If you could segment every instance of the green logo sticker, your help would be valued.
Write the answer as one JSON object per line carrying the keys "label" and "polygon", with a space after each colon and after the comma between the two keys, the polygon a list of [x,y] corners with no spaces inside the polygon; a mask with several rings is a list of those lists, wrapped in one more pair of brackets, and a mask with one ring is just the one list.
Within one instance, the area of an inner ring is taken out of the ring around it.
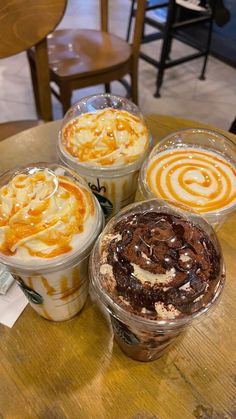
{"label": "green logo sticker", "polygon": [[18,285],[21,289],[27,298],[31,303],[39,305],[39,304],[43,304],[43,297],[38,293],[31,288],[27,286],[19,276],[13,274],[13,276],[16,281]]}
{"label": "green logo sticker", "polygon": [[111,215],[113,210],[113,206],[110,200],[109,200],[105,197],[97,193],[93,192],[96,197],[97,198],[99,202],[103,212],[106,219]]}
{"label": "green logo sticker", "polygon": [[100,184],[99,178],[97,178],[97,184],[93,184],[90,182],[88,182],[88,184],[90,188],[98,200],[103,211],[105,218],[109,218],[112,213],[113,209],[113,205],[111,201],[103,195],[100,194],[103,193],[105,194],[107,190],[105,186]]}
{"label": "green logo sticker", "polygon": [[135,345],[139,344],[139,340],[136,335],[131,332],[128,327],[118,320],[112,316],[111,317],[111,321],[113,326],[116,333],[120,338],[122,340],[127,344],[131,345]]}

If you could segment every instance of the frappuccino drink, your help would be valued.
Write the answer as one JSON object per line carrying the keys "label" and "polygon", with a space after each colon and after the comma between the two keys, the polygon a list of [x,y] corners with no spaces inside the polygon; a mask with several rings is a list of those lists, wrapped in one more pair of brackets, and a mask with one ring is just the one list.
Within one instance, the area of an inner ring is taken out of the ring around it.
{"label": "frappuccino drink", "polygon": [[91,255],[90,264],[90,271],[93,288],[98,299],[105,307],[110,314],[115,339],[123,351],[132,358],[142,361],[150,361],[160,357],[173,342],[178,335],[196,318],[207,312],[220,295],[224,282],[224,271],[222,255],[217,239],[211,226],[197,214],[191,214],[188,208],[179,207],[163,200],[154,199],[130,205],[110,220],[97,242]]}
{"label": "frappuccino drink", "polygon": [[80,311],[85,302],[88,290],[87,263],[88,256],[94,241],[102,229],[103,218],[99,204],[91,193],[86,184],[77,174],[61,166],[51,164],[40,164],[5,173],[0,180],[0,261],[5,264],[12,273],[34,309],[42,316],[50,320],[64,320],[72,317]]}
{"label": "frappuccino drink", "polygon": [[134,201],[137,185],[139,169],[149,149],[149,133],[142,116],[136,106],[124,98],[108,95],[101,95],[85,98],[72,107],[65,116],[64,121],[59,137],[59,155],[66,164],[72,167],[85,178],[89,186],[98,199],[107,218],[114,214],[121,208]]}
{"label": "frappuccino drink", "polygon": [[236,208],[236,146],[227,139],[219,134],[212,131],[200,130],[199,129],[182,131],[171,134],[157,145],[143,165],[140,180],[140,188],[145,198],[158,197],[164,199],[174,200],[188,206],[204,215],[210,223],[216,226],[223,222],[225,217]]}

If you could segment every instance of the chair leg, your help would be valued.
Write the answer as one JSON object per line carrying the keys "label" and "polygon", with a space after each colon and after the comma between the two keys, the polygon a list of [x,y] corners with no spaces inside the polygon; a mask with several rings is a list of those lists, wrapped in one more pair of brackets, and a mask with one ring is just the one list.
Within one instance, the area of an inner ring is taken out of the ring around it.
{"label": "chair leg", "polygon": [[157,78],[156,85],[156,91],[154,95],[154,97],[158,98],[162,95],[160,95],[160,90],[162,85],[166,61],[167,61],[171,46],[171,42],[172,36],[171,32],[173,21],[174,23],[175,11],[176,9],[175,0],[170,0],[168,8],[167,19],[165,30],[163,36],[163,42],[160,60]]}
{"label": "chair leg", "polygon": [[131,98],[133,102],[137,105],[138,105],[138,67],[136,66],[137,67],[133,70],[132,71],[130,75],[131,81]]}
{"label": "chair leg", "polygon": [[199,77],[199,80],[205,80],[205,73],[208,59],[210,47],[211,39],[212,26],[213,26],[211,21],[210,24],[209,33],[208,37],[206,50],[206,54],[204,59],[202,68],[201,73]]}
{"label": "chair leg", "polygon": [[39,96],[37,82],[37,77],[36,72],[35,63],[31,56],[30,55],[29,51],[27,51],[27,57],[29,65],[31,76],[33,91],[35,103],[36,111],[38,118],[41,118],[41,112],[39,100]]}
{"label": "chair leg", "polygon": [[128,23],[127,33],[126,37],[126,41],[129,42],[130,35],[132,22],[134,9],[135,1],[136,0],[132,0],[131,6],[130,9],[130,13]]}
{"label": "chair leg", "polygon": [[211,38],[212,40],[213,22],[215,13],[216,1],[214,2],[212,2],[212,14],[211,19],[209,23],[209,28],[207,40],[206,50],[206,54],[204,59],[202,68],[201,73],[199,77],[200,80],[205,80],[205,74],[208,58],[210,50]]}
{"label": "chair leg", "polygon": [[167,60],[171,60],[170,55],[171,54],[172,42],[173,38],[171,36],[168,43],[168,47]]}
{"label": "chair leg", "polygon": [[71,98],[72,94],[70,89],[68,85],[66,84],[62,84],[60,87],[60,101],[62,105],[63,113],[64,116],[66,112],[67,112],[71,105]]}
{"label": "chair leg", "polygon": [[110,83],[105,83],[105,93],[110,93],[111,91],[110,87]]}
{"label": "chair leg", "polygon": [[52,106],[51,92],[50,85],[50,74],[48,57],[47,46],[47,40],[46,38],[35,45],[35,66],[37,78],[37,83],[39,99],[39,105],[41,113],[42,119],[45,121],[50,121],[53,119]]}

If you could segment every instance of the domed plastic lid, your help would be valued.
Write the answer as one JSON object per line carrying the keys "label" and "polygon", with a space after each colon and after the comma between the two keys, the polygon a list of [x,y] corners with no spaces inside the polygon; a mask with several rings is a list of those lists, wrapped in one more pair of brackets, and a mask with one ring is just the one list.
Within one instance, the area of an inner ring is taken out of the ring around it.
{"label": "domed plastic lid", "polygon": [[104,175],[118,169],[123,174],[139,168],[149,149],[151,141],[150,135],[142,114],[137,106],[125,98],[107,94],[92,96],[86,97],[71,107],[65,116],[59,133],[58,150],[61,159],[67,164],[75,169],[79,170],[82,174],[92,169],[97,170]]}
{"label": "domed plastic lid", "polygon": [[110,221],[99,238],[91,257],[91,272],[92,282],[98,295],[110,312],[121,321],[129,323],[133,321],[137,324],[144,324],[155,329],[157,325],[161,328],[180,326],[190,322],[194,318],[207,311],[217,299],[222,289],[225,279],[223,258],[220,246],[212,227],[199,215],[189,211],[187,207],[180,206],[163,200],[154,199],[149,201],[133,204],[127,207]]}
{"label": "domed plastic lid", "polygon": [[45,163],[40,163],[7,172],[0,177],[0,261],[7,265],[9,269],[24,272],[42,270],[52,271],[64,268],[78,262],[88,255],[92,245],[103,225],[103,218],[100,206],[82,178],[72,171],[60,165]]}

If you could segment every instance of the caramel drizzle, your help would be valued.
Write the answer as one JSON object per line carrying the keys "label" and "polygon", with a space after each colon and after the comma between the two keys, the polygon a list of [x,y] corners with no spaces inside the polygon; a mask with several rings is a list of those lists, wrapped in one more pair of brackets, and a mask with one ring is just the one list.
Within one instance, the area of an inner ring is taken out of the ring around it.
{"label": "caramel drizzle", "polygon": [[60,286],[61,292],[60,299],[64,301],[70,298],[77,292],[78,292],[81,286],[79,276],[78,276],[76,281],[75,282],[73,277],[73,286],[71,287],[68,286],[68,281],[66,276],[62,276],[60,280]]}
{"label": "caramel drizzle", "polygon": [[[169,162],[165,162],[165,157],[161,156],[153,161],[148,168],[146,177],[147,185],[154,194],[159,196],[164,199],[170,199],[170,195],[175,200],[192,207],[201,212],[207,212],[217,210],[230,204],[236,199],[236,192],[233,192],[232,187],[232,182],[230,178],[224,170],[218,166],[217,161],[230,169],[236,178],[236,172],[233,166],[225,160],[216,155],[212,156],[207,153],[189,150],[189,152],[185,150],[186,151],[171,152],[171,160],[170,155],[166,156]],[[182,189],[194,197],[202,197],[206,199],[207,203],[200,203],[192,202],[191,200],[182,198],[175,190],[172,185],[171,180],[172,176],[179,168],[181,170],[178,176],[178,183]],[[206,189],[211,187],[213,183],[213,178],[215,181],[216,187],[213,193],[205,194],[194,191],[190,186],[194,183],[199,184]],[[200,170],[204,180],[202,181],[188,179],[184,180],[186,173],[191,170],[196,170],[196,169]],[[162,186],[161,181],[164,169],[171,165],[171,167],[166,172],[165,182],[166,192]],[[154,186],[151,177],[152,173],[157,166],[157,165],[162,162],[163,166],[156,171],[155,180]],[[210,157],[214,158],[215,163],[212,168],[209,165],[210,161],[206,161]],[[189,162],[180,163],[180,157],[189,158]],[[223,191],[223,179],[226,185],[225,191]],[[191,152],[194,161],[189,157]],[[221,198],[216,198],[222,194]]]}
{"label": "caramel drizzle", "polygon": [[[8,256],[15,255],[18,243],[23,240],[22,247],[25,247],[30,255],[43,258],[51,258],[68,252],[72,249],[70,243],[73,235],[81,233],[83,229],[87,206],[88,206],[90,215],[93,215],[95,210],[92,198],[87,190],[83,188],[83,192],[75,185],[68,181],[66,177],[58,176],[59,187],[64,188],[60,194],[60,198],[65,201],[73,194],[75,200],[74,207],[69,209],[68,213],[59,218],[57,214],[49,221],[44,220],[44,214],[50,206],[50,198],[45,197],[45,200],[40,202],[34,209],[29,209],[27,213],[27,220],[20,214],[20,210],[28,205],[35,198],[29,195],[25,202],[13,204],[11,211],[8,215],[3,214],[2,209],[2,205],[1,194],[6,196],[7,187],[3,187],[0,193],[0,227],[6,226],[6,228],[4,240],[0,247],[0,251]],[[47,253],[30,248],[27,242],[37,234],[37,240],[49,246],[55,246],[55,248]],[[30,192],[34,191],[35,184],[38,182],[49,182],[44,172],[38,172],[30,177],[30,184],[28,185]],[[24,175],[19,175],[14,184],[14,188],[22,188],[22,183],[28,177]],[[63,231],[56,231],[52,229],[58,222],[59,221],[64,222],[64,227]],[[14,199],[14,193],[8,199]],[[38,233],[45,233],[39,236]],[[18,216],[14,219],[18,212]]]}
{"label": "caramel drizzle", "polygon": [[44,287],[47,291],[47,295],[51,296],[55,294],[56,291],[55,288],[50,285],[47,279],[48,278],[46,278],[42,276],[41,279],[41,281]]}
{"label": "caramel drizzle", "polygon": [[[121,144],[117,136],[117,132],[128,132],[128,139],[125,144],[125,149],[132,147],[142,135],[145,139],[141,152],[132,156],[127,156],[125,151],[120,151],[119,156],[123,156],[125,163],[130,163],[138,159],[140,155],[148,146],[148,133],[147,129],[140,119],[125,111],[124,111],[109,108],[95,113],[89,113],[81,116],[73,120],[64,127],[63,134],[62,143],[68,152],[74,157],[83,162],[96,160],[102,165],[112,165],[117,159],[117,151],[119,152]],[[78,134],[89,130],[93,136],[92,140],[76,144],[70,140],[72,139]],[[108,112],[112,114],[111,120],[105,122],[104,117]],[[91,122],[89,126],[84,124],[84,122],[80,120],[82,119],[86,121],[90,120]],[[142,128],[141,132],[135,129],[135,125],[141,126]]]}

